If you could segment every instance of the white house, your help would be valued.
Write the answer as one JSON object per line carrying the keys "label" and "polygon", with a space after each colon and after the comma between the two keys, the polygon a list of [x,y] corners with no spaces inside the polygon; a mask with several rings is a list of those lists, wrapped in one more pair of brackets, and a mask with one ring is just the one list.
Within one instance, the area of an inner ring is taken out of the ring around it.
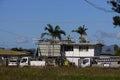
{"label": "white house", "polygon": [[82,62],[78,62],[80,61],[80,58],[84,57],[88,58],[86,57],[92,57],[96,56],[95,53],[95,44],[87,43],[71,43],[67,44],[63,44],[65,45],[65,50],[66,48],[65,52],[65,56],[67,59],[69,61],[73,63],[75,63],[76,66],[80,66],[78,65]]}
{"label": "white house", "polygon": [[41,41],[39,44],[39,50],[38,55],[41,56],[50,57],[59,58],[66,59],[70,62],[76,64],[74,65],[79,66],[81,58],[84,57],[92,57],[96,56],[95,49],[95,45],[97,44],[87,43],[78,43],[69,41],[55,42],[56,43],[45,42]]}

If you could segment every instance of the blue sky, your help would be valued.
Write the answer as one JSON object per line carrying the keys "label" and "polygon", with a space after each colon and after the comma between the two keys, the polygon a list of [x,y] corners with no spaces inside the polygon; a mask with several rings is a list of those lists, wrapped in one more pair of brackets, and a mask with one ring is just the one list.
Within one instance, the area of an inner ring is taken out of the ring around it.
{"label": "blue sky", "polygon": [[[117,14],[113,12],[106,12],[95,8],[89,4],[84,1],[86,0],[0,0],[0,47],[10,48],[13,47],[33,48],[36,46],[33,41],[33,39],[36,39],[40,37],[41,33],[45,32],[44,31],[44,27],[49,23],[54,26],[59,25],[61,28],[62,29],[66,31],[67,35],[69,35],[70,34],[73,39],[78,39],[79,35],[71,32],[73,29],[77,29],[79,26],[86,25],[86,27],[89,29],[87,30],[88,36],[85,38],[92,42],[96,42],[95,43],[99,41],[103,42],[107,45],[116,44],[120,45],[120,41],[119,43],[120,37],[120,28],[114,28],[113,24],[112,23],[112,17]],[[107,0],[87,0],[89,1],[101,8],[105,8],[107,10],[111,10],[111,7],[108,3],[107,5]],[[63,37],[64,39],[67,37]]]}

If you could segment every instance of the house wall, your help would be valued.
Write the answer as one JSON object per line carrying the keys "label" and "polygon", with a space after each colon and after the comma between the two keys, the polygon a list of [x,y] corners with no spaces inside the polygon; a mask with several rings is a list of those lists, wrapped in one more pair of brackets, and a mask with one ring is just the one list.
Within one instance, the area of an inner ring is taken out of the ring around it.
{"label": "house wall", "polygon": [[60,50],[60,45],[54,44],[55,45],[49,44],[42,44],[40,45],[39,46],[39,57],[40,55],[45,56],[60,56],[60,52],[61,48]]}
{"label": "house wall", "polygon": [[94,53],[94,48],[89,48],[88,51],[79,51],[79,46],[74,46],[73,49],[74,47],[73,51],[65,51],[66,56],[70,56],[81,57],[90,57],[95,56]]}
{"label": "house wall", "polygon": [[[90,57],[94,56],[94,47],[90,47],[89,46],[88,51],[82,50],[84,51],[80,51],[79,49],[79,45],[74,45],[73,47],[73,51],[65,51],[65,55],[70,62],[74,62],[77,67],[78,65],[78,61],[80,58],[78,57]],[[70,59],[70,57],[71,57],[71,58]]]}
{"label": "house wall", "polygon": [[88,49],[88,51],[83,51],[79,52],[81,57],[86,57],[86,56],[90,57],[95,56],[94,53],[94,49]]}

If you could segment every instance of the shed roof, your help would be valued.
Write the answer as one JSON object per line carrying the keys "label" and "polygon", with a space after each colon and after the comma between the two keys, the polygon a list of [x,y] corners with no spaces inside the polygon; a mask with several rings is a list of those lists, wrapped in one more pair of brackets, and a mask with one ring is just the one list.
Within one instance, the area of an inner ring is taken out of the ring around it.
{"label": "shed roof", "polygon": [[22,52],[15,51],[9,50],[0,49],[0,55],[17,55],[15,56],[19,55],[17,56],[22,55],[26,55],[26,53]]}
{"label": "shed roof", "polygon": [[47,45],[51,44],[58,45],[93,45],[93,46],[97,44],[94,43],[86,43],[74,42],[63,41],[61,42],[50,43],[48,40],[48,42],[44,42],[44,41],[38,44],[41,45]]}

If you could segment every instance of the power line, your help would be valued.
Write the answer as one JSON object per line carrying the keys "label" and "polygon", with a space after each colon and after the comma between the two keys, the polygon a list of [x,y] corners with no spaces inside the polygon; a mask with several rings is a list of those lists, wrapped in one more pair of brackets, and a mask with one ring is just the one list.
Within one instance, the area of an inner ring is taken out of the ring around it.
{"label": "power line", "polygon": [[[31,38],[27,36],[23,36],[13,32],[2,29],[0,29],[0,31],[5,32],[12,35],[19,37],[21,37],[17,39],[16,42],[18,43],[22,43],[28,41],[28,38],[32,40],[33,42],[32,36]],[[35,34],[29,33],[33,35]],[[12,43],[10,42],[6,41],[9,43]],[[0,41],[0,43],[1,43],[1,42]]]}
{"label": "power line", "polygon": [[[13,35],[18,37],[29,38],[33,38],[31,37],[30,37],[23,35],[18,34],[14,32],[3,29],[0,28],[0,31]],[[30,32],[30,33],[27,34],[37,35],[35,34],[34,34]]]}
{"label": "power line", "polygon": [[105,22],[109,22],[111,21],[107,20],[102,21],[104,20],[100,20],[96,21],[97,20],[90,21],[92,20],[88,21],[89,20],[81,21],[46,21],[32,20],[31,21],[27,20],[26,21],[24,20],[19,21],[21,20],[12,20],[12,22],[10,18],[10,20],[2,20],[1,18],[0,23],[18,23],[22,24],[22,23],[35,24],[46,24],[50,23],[57,24],[72,24],[84,22],[85,23],[97,23],[97,22],[101,23]]}
{"label": "power line", "polygon": [[18,37],[23,37],[27,38],[27,37],[20,35],[16,33],[12,32],[2,29],[0,29],[0,31],[5,32]]}
{"label": "power line", "polygon": [[84,1],[93,7],[99,10],[106,12],[113,12],[115,11],[105,9],[105,8],[98,6],[95,4],[87,0],[84,0]]}

